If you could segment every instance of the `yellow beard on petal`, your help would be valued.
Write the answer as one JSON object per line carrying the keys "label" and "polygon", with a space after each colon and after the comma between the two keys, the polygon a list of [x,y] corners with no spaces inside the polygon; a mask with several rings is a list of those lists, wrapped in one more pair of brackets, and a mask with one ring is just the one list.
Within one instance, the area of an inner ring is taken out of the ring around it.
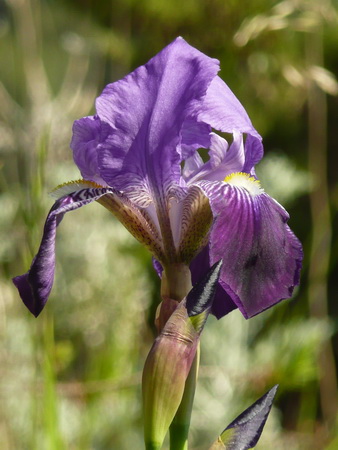
{"label": "yellow beard on petal", "polygon": [[252,196],[260,195],[264,192],[263,187],[262,189],[259,181],[249,174],[241,172],[237,172],[229,175],[225,177],[224,182],[232,185],[238,187],[246,189]]}

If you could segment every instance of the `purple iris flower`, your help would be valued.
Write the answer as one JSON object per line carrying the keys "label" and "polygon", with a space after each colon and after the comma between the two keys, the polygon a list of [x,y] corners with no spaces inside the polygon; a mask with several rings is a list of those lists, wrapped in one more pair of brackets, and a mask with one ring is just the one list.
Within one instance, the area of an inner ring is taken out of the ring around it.
{"label": "purple iris flower", "polygon": [[[40,248],[28,273],[13,279],[25,304],[36,317],[43,309],[52,288],[55,266],[55,241],[56,229],[64,214],[96,200],[113,212],[132,234],[152,252],[159,272],[172,264],[180,263],[191,267],[193,283],[203,276],[214,263],[222,259],[223,266],[212,312],[219,318],[238,307],[246,318],[253,316],[292,294],[294,286],[298,284],[302,257],[301,245],[286,223],[289,217],[284,208],[264,192],[255,176],[254,166],[263,156],[261,137],[253,127],[246,111],[225,83],[218,77],[219,61],[210,58],[191,46],[181,38],[177,38],[146,64],[138,68],[121,80],[108,85],[96,101],[96,115],[75,120],[71,144],[74,160],[81,172],[83,180],[67,183],[54,191],[57,199],[47,218]],[[198,151],[202,148],[208,150],[208,158],[205,163]],[[214,131],[226,133],[230,136],[229,142]]]}

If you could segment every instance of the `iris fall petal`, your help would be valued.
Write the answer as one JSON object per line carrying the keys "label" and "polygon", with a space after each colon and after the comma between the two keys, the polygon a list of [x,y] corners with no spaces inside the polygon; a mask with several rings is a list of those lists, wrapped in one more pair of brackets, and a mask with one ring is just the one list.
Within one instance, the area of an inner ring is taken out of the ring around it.
{"label": "iris fall petal", "polygon": [[91,193],[85,190],[78,191],[76,194],[65,196],[56,201],[49,213],[46,220],[42,239],[39,250],[32,263],[30,270],[25,274],[14,278],[13,282],[18,289],[21,297],[24,303],[33,315],[38,316],[44,307],[46,303],[53,285],[55,268],[55,247],[56,229],[63,217],[65,213],[76,209],[85,205],[97,199],[106,193],[105,190],[94,189]]}
{"label": "iris fall petal", "polygon": [[62,195],[54,204],[47,217],[39,250],[33,261],[30,269],[26,274],[15,277],[13,281],[18,290],[23,301],[32,314],[37,317],[45,306],[53,285],[55,268],[55,247],[56,229],[65,213],[79,208],[95,201],[99,202],[113,213],[140,242],[150,249],[157,258],[163,259],[163,250],[156,226],[152,223],[151,219],[134,207],[127,198],[117,191],[111,188],[100,187],[86,181],[68,183],[56,190],[53,196]]}
{"label": "iris fall petal", "polygon": [[[256,191],[251,192],[243,186],[236,186],[226,183],[210,183],[204,182],[203,187],[211,202],[211,207],[217,218],[213,226],[210,238],[210,264],[223,258],[223,267],[220,282],[222,286],[246,318],[252,317],[283,299],[291,296],[294,286],[298,284],[302,257],[302,248],[300,243],[286,223],[289,217],[283,207],[265,193]],[[254,185],[253,190],[258,189]]]}

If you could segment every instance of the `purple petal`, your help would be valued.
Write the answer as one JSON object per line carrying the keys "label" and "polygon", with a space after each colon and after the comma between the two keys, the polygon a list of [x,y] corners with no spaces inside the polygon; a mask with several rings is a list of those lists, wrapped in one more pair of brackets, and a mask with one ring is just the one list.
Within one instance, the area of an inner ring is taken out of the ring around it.
{"label": "purple petal", "polygon": [[101,142],[105,140],[110,130],[108,126],[104,124],[96,117],[86,117],[74,122],[73,129],[73,134],[70,146],[72,148],[74,161],[78,167],[84,179],[92,181],[102,185],[106,184],[102,179],[99,172],[98,163],[97,147]]}
{"label": "purple petal", "polygon": [[257,132],[253,126],[249,117],[244,108],[236,97],[222,79],[218,76],[216,76],[211,83],[204,98],[197,115],[198,120],[208,124],[219,131],[230,133],[237,131],[242,133],[246,133],[255,137],[259,140],[261,140],[261,136]]}
{"label": "purple petal", "polygon": [[[245,153],[243,139],[242,133],[234,132],[234,140],[230,146],[228,144],[226,140],[214,133],[210,133],[210,148],[209,153],[210,159],[204,165],[200,166],[195,165],[196,169],[193,173],[192,157],[189,158],[188,165],[190,172],[190,177],[187,179],[187,183],[191,184],[200,180],[219,181],[223,181],[226,176],[232,173],[242,171],[245,163]],[[184,176],[189,172],[184,171]]]}
{"label": "purple petal", "polygon": [[161,264],[157,259],[153,257],[152,260],[153,267],[156,272],[161,279],[162,277],[163,268]]}
{"label": "purple petal", "polygon": [[[210,270],[212,266],[209,259],[210,255],[209,246],[206,246],[193,260],[190,265],[192,281],[193,286],[197,285],[206,275]],[[218,283],[216,290],[214,299],[211,310],[211,313],[219,319],[233,310],[237,308],[237,305],[233,302],[231,298],[224,290],[220,283]],[[154,268],[160,278],[162,277],[163,268],[161,264],[157,259],[153,258],[152,260]]]}
{"label": "purple petal", "polygon": [[[96,103],[98,117],[111,127],[111,132],[98,149],[98,160],[101,177],[109,184],[126,193],[130,198],[141,206],[145,206],[155,199],[161,198],[163,203],[173,185],[180,184],[180,167],[181,157],[179,153],[180,135],[185,119],[189,117],[194,104],[203,97],[210,83],[220,69],[218,63],[187,44],[182,38],[178,38],[148,62],[145,66],[141,66],[123,79],[106,87]],[[188,146],[193,144],[187,135],[189,125],[185,130],[184,139]],[[198,127],[206,129],[205,125]],[[198,135],[204,134],[201,130]]]}
{"label": "purple petal", "polygon": [[56,229],[63,217],[65,213],[76,209],[94,201],[109,192],[113,192],[113,189],[99,188],[93,188],[91,189],[83,189],[63,197],[55,202],[47,217],[39,250],[32,263],[30,270],[25,274],[13,278],[13,282],[17,288],[24,303],[32,314],[36,317],[39,315],[46,303],[53,285],[55,268],[55,247]]}
{"label": "purple petal", "polygon": [[204,182],[203,188],[209,198],[214,215],[216,220],[212,229],[210,240],[210,256],[211,264],[223,258],[223,266],[220,283],[247,319],[270,307],[281,300],[291,296],[294,286],[299,283],[302,255],[301,245],[286,223],[289,217],[285,210],[273,199],[264,193],[251,193],[245,188],[223,183],[212,183]]}
{"label": "purple petal", "polygon": [[[190,265],[193,286],[195,286],[205,275],[213,265],[210,262],[210,251],[209,246],[206,246],[194,259]],[[214,300],[212,305],[211,312],[214,315],[219,319],[233,310],[237,308],[237,306],[223,288],[219,282],[216,291]],[[159,264],[154,265],[155,269],[159,272]]]}
{"label": "purple petal", "polygon": [[240,170],[243,172],[254,174],[254,166],[262,159],[263,155],[263,149],[262,145],[260,141],[254,137],[250,135],[248,135],[245,142],[245,160],[244,167]]}
{"label": "purple petal", "polygon": [[211,83],[209,87],[206,95],[198,108],[197,119],[209,125],[216,130],[228,133],[238,132],[250,135],[256,142],[255,154],[259,154],[262,158],[263,150],[261,141],[261,137],[257,132],[253,126],[248,115],[242,105],[222,79],[216,76]]}
{"label": "purple petal", "polygon": [[184,160],[193,155],[196,154],[195,150],[199,148],[208,148],[210,144],[210,138],[211,128],[209,125],[199,122],[197,122],[195,118],[190,117],[185,120],[182,127],[181,134],[182,141],[181,139],[182,159]]}
{"label": "purple petal", "polygon": [[196,151],[184,161],[184,166],[182,171],[182,175],[184,179],[188,181],[191,178],[197,173],[201,171],[200,170],[204,165],[203,159],[201,157],[197,151]]}

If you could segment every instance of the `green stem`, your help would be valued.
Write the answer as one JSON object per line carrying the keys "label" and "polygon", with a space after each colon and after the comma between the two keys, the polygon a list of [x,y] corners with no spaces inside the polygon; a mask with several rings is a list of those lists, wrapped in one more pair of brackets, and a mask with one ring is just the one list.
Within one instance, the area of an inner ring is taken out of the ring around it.
{"label": "green stem", "polygon": [[165,266],[162,276],[161,289],[161,294],[162,298],[168,297],[169,299],[180,301],[184,299],[192,287],[191,279],[191,275],[189,267],[183,263],[172,263],[169,265]]}
{"label": "green stem", "polygon": [[188,437],[190,425],[192,409],[198,374],[200,354],[200,349],[198,345],[197,351],[188,376],[187,380],[186,380],[183,398],[170,427],[170,450],[188,450]]}
{"label": "green stem", "polygon": [[159,444],[152,442],[146,442],[145,445],[145,449],[148,450],[161,450],[162,445],[160,444]]}

